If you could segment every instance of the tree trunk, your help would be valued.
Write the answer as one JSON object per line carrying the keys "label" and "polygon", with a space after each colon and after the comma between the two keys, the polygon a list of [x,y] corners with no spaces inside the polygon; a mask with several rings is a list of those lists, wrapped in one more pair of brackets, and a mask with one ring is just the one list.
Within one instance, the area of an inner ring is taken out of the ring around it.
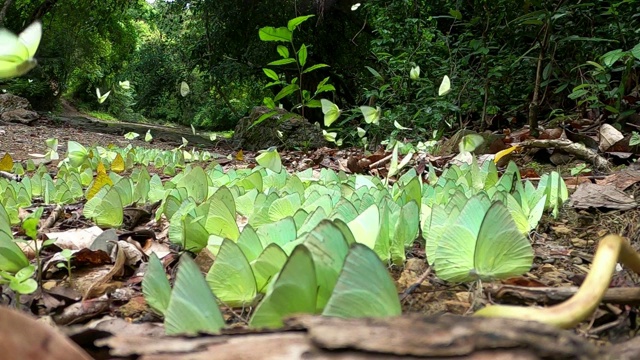
{"label": "tree trunk", "polygon": [[14,0],[5,0],[4,4],[0,10],[0,27],[4,27],[4,21],[9,7],[10,7]]}

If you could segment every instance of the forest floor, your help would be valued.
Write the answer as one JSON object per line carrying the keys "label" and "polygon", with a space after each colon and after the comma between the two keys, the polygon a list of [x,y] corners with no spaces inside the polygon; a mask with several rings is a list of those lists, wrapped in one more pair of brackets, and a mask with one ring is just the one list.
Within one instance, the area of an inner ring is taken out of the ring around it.
{"label": "forest floor", "polygon": [[[577,210],[565,205],[557,219],[545,215],[538,229],[531,236],[536,256],[536,262],[531,272],[526,276],[500,283],[464,285],[446,284],[432,275],[402,300],[404,312],[425,315],[438,315],[443,314],[468,315],[488,301],[485,293],[502,303],[551,305],[565,300],[572,292],[554,296],[549,288],[574,288],[580,285],[587,272],[599,239],[609,233],[621,234],[636,242],[640,233],[640,212],[636,209],[624,211],[595,211]],[[228,146],[217,147],[208,139],[192,133],[189,127],[170,127],[102,121],[81,113],[66,104],[62,113],[52,116],[45,116],[31,126],[19,124],[3,124],[0,128],[0,153],[9,152],[15,161],[23,161],[46,152],[45,139],[57,138],[62,148],[59,153],[64,154],[67,141],[73,140],[85,145],[117,146],[124,147],[128,145],[171,149],[181,145],[183,136],[194,146],[231,158],[225,165],[245,167],[252,159],[251,153],[243,160]],[[68,332],[76,342],[95,340],[95,335],[87,335],[97,325],[104,334],[161,335],[163,330],[148,323],[147,308],[138,291],[128,302],[110,302],[108,306],[99,311],[86,308],[82,311],[75,309],[78,318],[69,320],[68,324],[83,324],[94,319],[93,325],[78,325]],[[574,332],[594,344],[617,343],[633,338],[638,327],[635,320],[640,299],[614,299],[597,311],[590,320],[579,325]],[[426,269],[423,248],[416,246],[407,256],[409,260],[404,268],[390,268],[400,294],[417,281]],[[345,169],[348,157],[358,150],[319,150],[326,155],[319,165],[336,169]],[[300,157],[313,157],[313,153],[282,153],[283,163],[292,172],[300,170]],[[638,283],[637,277],[623,269],[615,273],[612,287],[631,286]],[[127,348],[133,355],[121,358],[136,358],[144,353],[132,350],[130,345],[112,343],[107,345],[112,351]],[[155,139],[150,144],[140,140],[150,128]],[[530,162],[525,156],[513,159],[525,170]],[[122,135],[131,131],[139,133],[140,138],[128,141]],[[140,277],[133,275],[127,282],[139,290]],[[166,233],[157,233],[157,240],[167,242]],[[46,309],[39,308],[40,315],[55,315]],[[536,294],[525,289],[544,289]],[[140,323],[143,327],[134,329],[132,323]],[[110,315],[105,323],[104,313]],[[58,309],[55,314],[59,315],[63,310]],[[85,344],[88,350],[94,346]],[[639,189],[634,185],[631,192]]]}

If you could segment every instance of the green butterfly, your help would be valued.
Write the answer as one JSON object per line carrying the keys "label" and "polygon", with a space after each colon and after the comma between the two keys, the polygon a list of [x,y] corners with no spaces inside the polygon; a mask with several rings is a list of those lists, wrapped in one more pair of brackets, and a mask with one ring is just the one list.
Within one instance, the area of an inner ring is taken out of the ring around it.
{"label": "green butterfly", "polygon": [[32,69],[37,65],[37,61],[33,58],[40,43],[42,31],[42,26],[40,22],[36,21],[30,25],[21,33],[17,36],[6,29],[0,29],[0,79],[6,79],[16,77],[23,75]]}
{"label": "green butterfly", "polygon": [[329,126],[339,118],[341,111],[337,105],[330,101],[325,99],[321,99],[322,111],[324,114],[324,122],[325,126]]}
{"label": "green butterfly", "polygon": [[433,265],[437,274],[441,279],[454,282],[463,282],[477,280],[489,280],[505,278],[520,275],[529,270],[533,261],[533,251],[531,245],[525,235],[519,230],[506,206],[501,202],[495,202],[487,208],[488,198],[484,195],[471,197],[456,218],[450,221],[438,240],[433,261]]}
{"label": "green butterfly", "polygon": [[255,161],[260,165],[276,173],[280,173],[282,170],[282,164],[280,156],[275,147],[273,147],[263,151],[260,155],[256,156]]}

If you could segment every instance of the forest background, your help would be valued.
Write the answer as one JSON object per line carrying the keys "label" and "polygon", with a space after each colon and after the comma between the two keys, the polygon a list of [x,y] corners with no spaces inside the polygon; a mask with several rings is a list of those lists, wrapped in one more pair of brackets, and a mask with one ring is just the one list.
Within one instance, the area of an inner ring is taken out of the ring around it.
{"label": "forest background", "polygon": [[[85,110],[133,122],[172,122],[212,130],[232,130],[239,119],[280,92],[284,85],[299,81],[301,89],[313,93],[320,84],[332,84],[335,90],[318,94],[345,109],[366,105],[382,107],[381,125],[367,130],[371,144],[392,137],[408,136],[429,139],[447,130],[463,127],[500,129],[509,125],[550,121],[563,122],[576,117],[611,116],[621,118],[631,115],[637,98],[640,60],[640,4],[635,0],[612,1],[400,0],[301,0],[134,1],[126,0],[3,0],[0,12],[0,25],[18,33],[34,20],[43,21],[43,38],[36,57],[40,65],[26,76],[0,84],[1,89],[28,98],[36,110],[55,110],[63,97]],[[304,43],[307,68],[316,64],[330,65],[305,74],[303,82],[296,64],[266,66],[279,58],[275,43],[261,40],[258,30],[266,26],[283,27],[294,17],[315,14],[296,29],[292,42],[283,44],[296,56]],[[362,118],[361,112],[351,111],[333,125],[347,143],[356,144],[359,140],[356,129]],[[287,109],[300,112],[301,92],[294,92],[278,101]],[[445,75],[450,77],[453,89],[447,96],[437,97],[438,87]],[[113,90],[108,100],[101,104],[96,101],[95,89]],[[304,115],[314,121],[322,120],[320,109],[309,109]],[[278,70],[278,85],[267,76],[264,67]],[[180,95],[181,82],[189,84],[189,96]],[[409,134],[393,123],[414,129]],[[129,81],[132,86],[117,86],[121,81]]]}

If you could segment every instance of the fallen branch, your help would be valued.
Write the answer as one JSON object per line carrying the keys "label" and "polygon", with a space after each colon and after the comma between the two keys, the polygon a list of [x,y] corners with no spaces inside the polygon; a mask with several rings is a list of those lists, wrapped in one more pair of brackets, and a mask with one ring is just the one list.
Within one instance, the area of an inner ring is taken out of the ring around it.
{"label": "fallen branch", "polygon": [[599,155],[594,151],[586,147],[580,143],[575,143],[569,140],[559,140],[557,139],[545,140],[534,139],[525,141],[518,145],[524,147],[547,148],[553,148],[560,149],[568,153],[576,156],[583,160],[591,162],[595,168],[601,171],[610,171],[611,165],[608,160]]}
{"label": "fallen branch", "polygon": [[62,216],[63,212],[63,207],[59,205],[57,205],[52,209],[50,214],[48,218],[44,221],[40,228],[40,232],[41,232],[52,227],[58,219]]}
{"label": "fallen branch", "polygon": [[[499,299],[511,303],[529,303],[534,302],[540,304],[556,304],[565,301],[575,295],[579,289],[578,287],[533,287],[506,285],[499,285],[489,284],[484,289],[486,293],[490,295],[493,300]],[[622,288],[608,288],[603,297],[602,302],[611,304],[636,306],[640,305],[640,288],[630,287]]]}
{"label": "fallen branch", "polygon": [[0,177],[5,178],[11,181],[12,180],[17,181],[17,182],[21,181],[21,177],[18,175],[3,171],[0,171]]}
{"label": "fallen branch", "polygon": [[570,328],[576,325],[591,315],[603,299],[605,292],[608,288],[618,261],[628,267],[633,271],[640,274],[640,256],[631,246],[625,238],[617,235],[608,235],[601,240],[593,260],[591,269],[578,291],[568,300],[560,304],[544,308],[540,308],[504,305],[491,305],[484,308],[474,314],[478,316],[510,318],[541,322],[563,328]]}

